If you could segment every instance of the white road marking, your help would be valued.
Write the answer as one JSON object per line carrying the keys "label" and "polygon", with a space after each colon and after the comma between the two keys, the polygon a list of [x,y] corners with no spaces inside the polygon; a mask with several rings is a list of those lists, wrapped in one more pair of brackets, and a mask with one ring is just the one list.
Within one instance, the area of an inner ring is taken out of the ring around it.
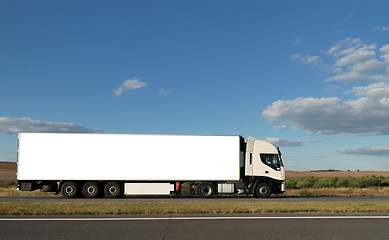
{"label": "white road marking", "polygon": [[252,216],[254,217],[246,216],[226,216],[202,217],[144,217],[122,218],[108,217],[96,218],[97,217],[89,218],[81,218],[77,217],[73,218],[37,218],[30,217],[18,218],[0,218],[0,221],[147,221],[170,220],[250,220],[273,219],[389,219],[389,216],[372,216],[368,215],[366,216],[359,215],[355,216],[272,216]]}

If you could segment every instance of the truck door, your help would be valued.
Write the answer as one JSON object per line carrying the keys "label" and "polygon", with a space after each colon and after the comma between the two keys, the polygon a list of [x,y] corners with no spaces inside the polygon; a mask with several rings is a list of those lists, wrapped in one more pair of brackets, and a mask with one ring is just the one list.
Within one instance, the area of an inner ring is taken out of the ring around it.
{"label": "truck door", "polygon": [[282,174],[281,169],[282,163],[280,158],[278,154],[270,153],[258,153],[260,154],[256,154],[258,158],[257,164],[254,165],[254,172],[257,174],[275,179],[279,179],[282,178]]}

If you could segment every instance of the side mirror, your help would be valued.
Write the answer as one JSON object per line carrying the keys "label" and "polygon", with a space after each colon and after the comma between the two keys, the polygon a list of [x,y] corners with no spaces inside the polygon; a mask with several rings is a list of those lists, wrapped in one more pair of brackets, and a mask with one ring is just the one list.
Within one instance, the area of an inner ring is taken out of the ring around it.
{"label": "side mirror", "polygon": [[278,171],[279,171],[282,169],[280,168],[275,169]]}

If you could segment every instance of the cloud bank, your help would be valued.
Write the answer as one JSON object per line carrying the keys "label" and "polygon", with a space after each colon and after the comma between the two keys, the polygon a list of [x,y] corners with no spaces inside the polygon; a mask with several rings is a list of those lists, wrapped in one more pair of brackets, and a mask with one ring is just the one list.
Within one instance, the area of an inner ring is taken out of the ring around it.
{"label": "cloud bank", "polygon": [[[310,134],[334,134],[345,133],[357,135],[389,135],[389,44],[383,46],[378,48],[376,44],[368,44],[364,43],[358,38],[347,38],[331,46],[325,53],[334,60],[332,66],[325,65],[333,75],[324,81],[331,82],[335,81],[348,83],[363,82],[369,85],[359,86],[355,86],[350,90],[344,93],[349,96],[347,100],[337,97],[316,98],[312,97],[299,97],[292,100],[281,100],[274,102],[262,112],[262,116],[267,120],[271,122],[284,122],[292,124],[294,127],[305,130]],[[294,54],[290,58],[305,64],[320,64],[315,59],[319,60],[321,57],[313,58],[309,58],[310,55]]]}
{"label": "cloud bank", "polygon": [[339,153],[356,155],[381,156],[389,156],[389,146],[380,146],[378,147],[362,148],[344,149],[337,151]]}
{"label": "cloud bank", "polygon": [[58,122],[54,122],[37,120],[27,117],[18,118],[0,117],[0,135],[5,135],[16,134],[20,132],[31,132],[54,133],[86,133],[97,132],[97,129],[89,129],[83,126],[77,125],[73,123]]}
{"label": "cloud bank", "polygon": [[279,147],[299,147],[307,145],[319,141],[305,140],[291,140],[276,138],[266,138],[265,141],[267,141]]}
{"label": "cloud bank", "polygon": [[289,100],[285,101],[281,100],[275,102],[269,106],[262,112],[262,116],[270,122],[281,121],[285,121],[291,123],[297,128],[304,129],[310,134],[325,134],[348,133],[359,135],[389,135],[389,84],[385,83],[376,83],[363,87],[354,87],[353,90],[348,92],[360,97],[355,100],[343,100],[337,97],[327,98],[304,98],[300,97],[293,100]]}

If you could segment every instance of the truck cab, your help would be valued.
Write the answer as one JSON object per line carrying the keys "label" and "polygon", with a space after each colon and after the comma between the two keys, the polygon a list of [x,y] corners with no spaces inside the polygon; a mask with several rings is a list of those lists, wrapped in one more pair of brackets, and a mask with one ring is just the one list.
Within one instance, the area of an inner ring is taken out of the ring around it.
{"label": "truck cab", "polygon": [[244,170],[245,173],[243,178],[246,182],[250,182],[256,185],[252,187],[252,191],[254,191],[254,195],[262,196],[266,197],[272,193],[283,193],[285,190],[285,170],[279,149],[272,144],[268,142],[250,137],[246,141],[245,166]]}

